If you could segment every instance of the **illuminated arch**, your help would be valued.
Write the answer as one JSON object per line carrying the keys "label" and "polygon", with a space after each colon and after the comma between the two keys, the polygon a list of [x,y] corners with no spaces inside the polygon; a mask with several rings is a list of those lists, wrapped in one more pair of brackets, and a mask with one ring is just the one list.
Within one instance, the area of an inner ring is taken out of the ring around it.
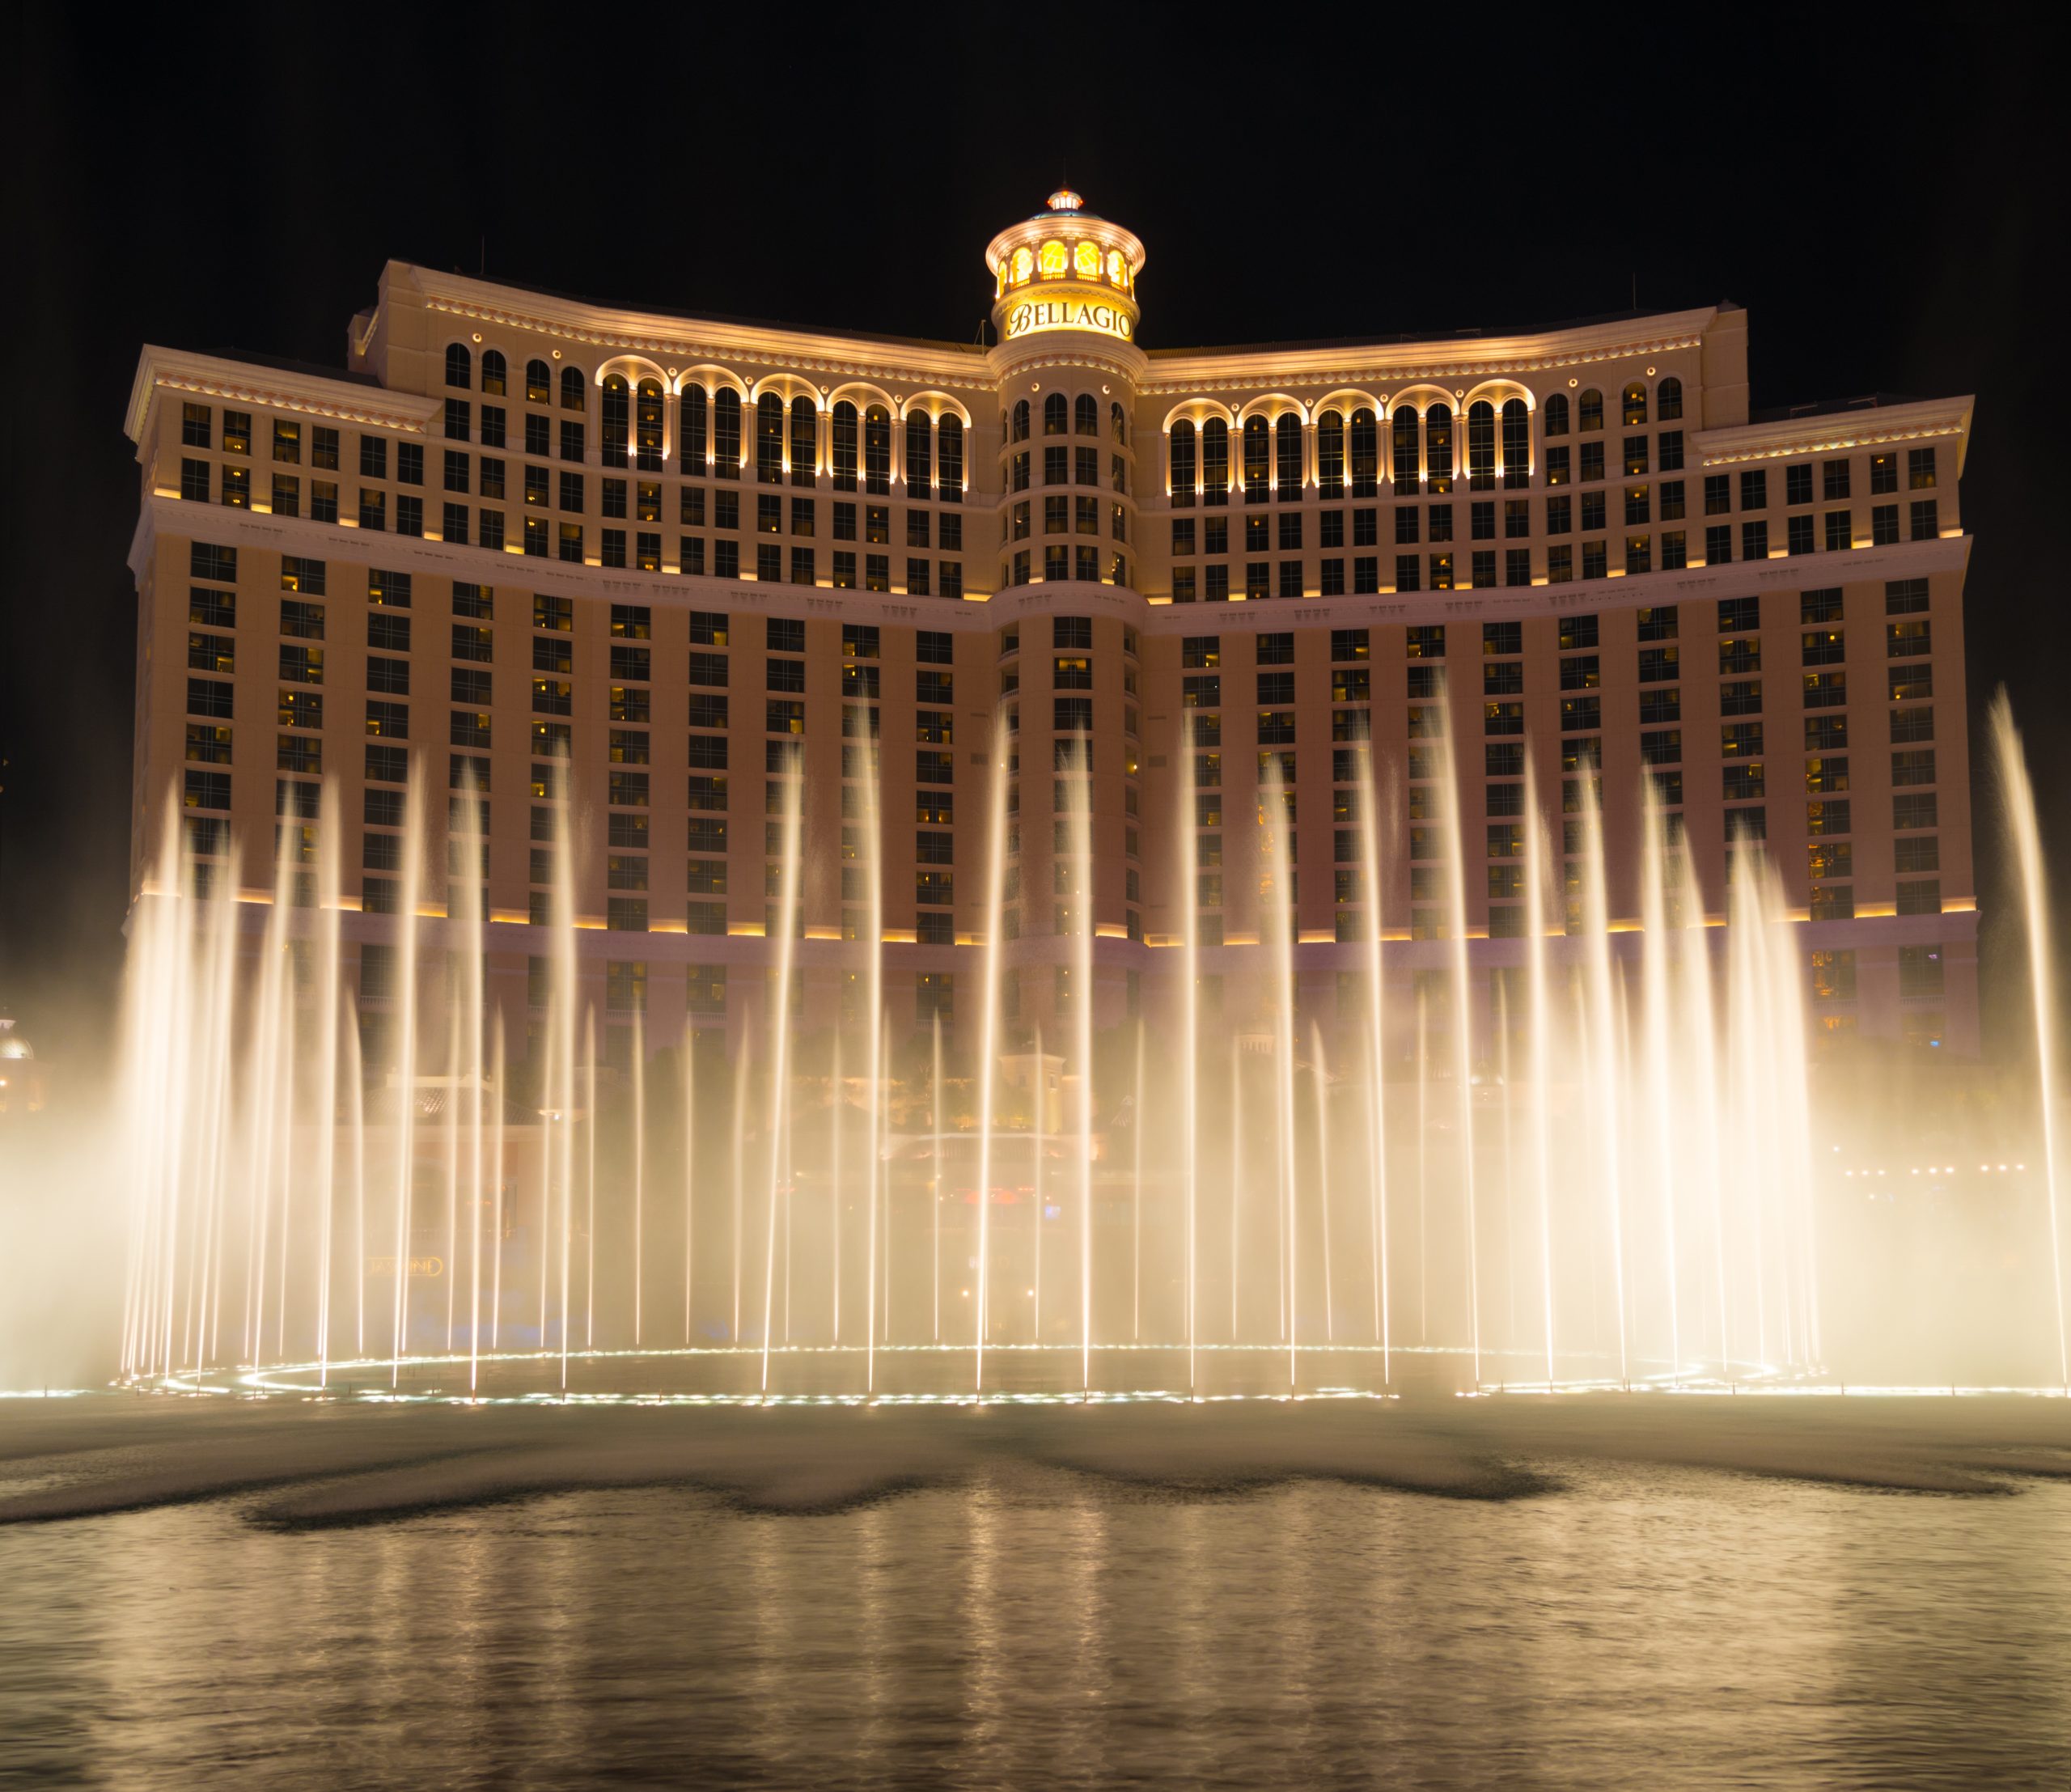
{"label": "illuminated arch", "polygon": [[889,394],[880,387],[864,382],[851,382],[836,388],[828,395],[824,408],[831,409],[834,404],[845,400],[856,406],[859,413],[874,405],[881,407],[890,415],[897,415],[899,409]]}
{"label": "illuminated arch", "polygon": [[1457,401],[1457,408],[1463,412],[1477,401],[1485,400],[1499,413],[1506,402],[1513,398],[1523,400],[1530,411],[1536,409],[1535,396],[1528,388],[1514,380],[1505,378],[1497,378],[1484,381],[1469,390],[1464,398]]}
{"label": "illuminated arch", "polygon": [[1335,409],[1348,418],[1361,407],[1374,411],[1377,418],[1385,418],[1386,407],[1383,401],[1372,393],[1355,388],[1336,388],[1317,400],[1312,407],[1311,422],[1327,410]]}
{"label": "illuminated arch", "polygon": [[1209,419],[1221,420],[1226,426],[1234,426],[1237,422],[1236,413],[1227,405],[1206,398],[1196,398],[1183,401],[1174,407],[1163,421],[1162,428],[1168,434],[1177,422],[1184,421],[1193,423],[1197,429]]}
{"label": "illuminated arch", "polygon": [[680,395],[686,388],[694,385],[704,390],[709,399],[722,389],[730,389],[744,401],[751,398],[750,390],[739,375],[723,367],[711,364],[702,364],[684,370],[671,389]]}
{"label": "illuminated arch", "polygon": [[755,383],[748,395],[758,404],[765,393],[774,392],[784,403],[787,409],[798,397],[803,396],[811,400],[816,409],[823,408],[818,388],[807,380],[791,374],[777,373],[766,375]]}
{"label": "illuminated arch", "polygon": [[1300,416],[1305,423],[1308,419],[1308,410],[1297,400],[1285,392],[1276,392],[1258,396],[1246,402],[1236,414],[1235,422],[1240,427],[1255,416],[1263,415],[1269,424],[1276,426],[1281,416],[1290,411]]}
{"label": "illuminated arch", "polygon": [[1432,383],[1420,383],[1402,389],[1387,402],[1387,413],[1391,415],[1397,408],[1406,406],[1415,410],[1421,415],[1434,405],[1442,405],[1456,410],[1462,402],[1455,399],[1451,390]]}
{"label": "illuminated arch", "polygon": [[910,396],[899,409],[898,415],[901,421],[916,411],[925,412],[938,425],[945,416],[955,416],[967,431],[973,426],[971,414],[964,405],[951,395],[938,390],[930,389]]}
{"label": "illuminated arch", "polygon": [[650,378],[663,383],[667,390],[667,376],[663,368],[651,358],[635,354],[628,354],[617,356],[602,363],[595,371],[594,383],[601,387],[610,376],[616,375],[624,379],[629,388],[636,387],[642,379]]}

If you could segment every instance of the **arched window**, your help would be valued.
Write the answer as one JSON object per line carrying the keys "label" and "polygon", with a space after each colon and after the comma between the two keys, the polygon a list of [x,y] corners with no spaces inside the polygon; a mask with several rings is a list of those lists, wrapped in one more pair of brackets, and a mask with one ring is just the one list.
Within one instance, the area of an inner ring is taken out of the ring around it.
{"label": "arched window", "polygon": [[1622,422],[1625,427],[1643,426],[1648,421],[1647,392],[1644,383],[1636,381],[1625,386],[1622,396]]}
{"label": "arched window", "polygon": [[679,461],[685,476],[701,476],[706,472],[708,397],[702,387],[692,385],[684,388],[679,402]]}
{"label": "arched window", "polygon": [[1665,422],[1681,419],[1683,414],[1682,384],[1679,377],[1671,376],[1662,381],[1657,391],[1657,415],[1659,421]]}
{"label": "arched window", "polygon": [[929,496],[932,481],[932,448],[931,420],[925,411],[915,410],[907,415],[905,431],[905,481],[909,498],[925,498]]}
{"label": "arched window", "polygon": [[1376,416],[1372,410],[1361,406],[1352,415],[1349,443],[1352,494],[1356,498],[1376,497],[1379,481],[1379,432]]}
{"label": "arched window", "polygon": [[872,405],[866,411],[863,420],[863,451],[866,491],[874,494],[886,495],[890,492],[891,421],[888,411],[881,405]]}
{"label": "arched window", "polygon": [[1542,408],[1542,432],[1548,438],[1567,435],[1569,426],[1569,405],[1565,394],[1556,394],[1547,397]]}
{"label": "arched window", "polygon": [[527,363],[525,396],[528,402],[544,405],[551,401],[551,375],[548,362],[534,358]]}
{"label": "arched window", "polygon": [[579,368],[570,366],[563,368],[561,377],[560,402],[562,408],[581,412],[587,409],[584,375]]}
{"label": "arched window", "polygon": [[604,382],[600,401],[600,449],[604,465],[621,467],[625,464],[629,433],[629,390],[625,377],[616,374],[608,376]]}
{"label": "arched window", "polygon": [[1097,436],[1099,432],[1099,411],[1097,400],[1089,393],[1081,393],[1074,402],[1074,433],[1084,436]]}
{"label": "arched window", "polygon": [[714,466],[718,477],[731,480],[739,479],[740,471],[742,410],[740,395],[731,388],[722,388],[717,394],[713,405]]}
{"label": "arched window", "polygon": [[1278,502],[1299,502],[1302,495],[1305,481],[1301,418],[1298,413],[1286,412],[1278,418],[1276,426],[1276,458],[1275,483]]}
{"label": "arched window", "polygon": [[506,393],[506,363],[505,357],[500,351],[488,350],[482,355],[481,373],[481,391],[485,395],[503,396]]}
{"label": "arched window", "polygon": [[640,381],[635,392],[635,448],[637,465],[640,470],[658,472],[663,468],[664,403],[662,387],[657,380],[649,377]]}
{"label": "arched window", "polygon": [[1245,422],[1243,431],[1243,472],[1246,500],[1251,502],[1263,502],[1268,495],[1270,461],[1269,427],[1264,417],[1256,414]]}
{"label": "arched window", "polygon": [[1393,481],[1400,494],[1415,495],[1421,476],[1419,457],[1419,415],[1413,408],[1397,407],[1392,418]]}
{"label": "arched window", "polygon": [[1603,430],[1603,409],[1602,393],[1592,388],[1580,393],[1578,405],[1578,431],[1584,433]]}
{"label": "arched window", "polygon": [[445,360],[445,380],[447,386],[467,389],[472,386],[472,373],[471,352],[464,345],[456,342],[447,346]]}
{"label": "arched window", "polygon": [[943,416],[938,426],[938,501],[947,503],[960,503],[964,476],[964,427],[960,418],[953,414]]}
{"label": "arched window", "polygon": [[1045,397],[1044,405],[1044,431],[1046,436],[1065,434],[1068,430],[1069,409],[1066,397],[1061,392],[1052,392]]}
{"label": "arched window", "polygon": [[1119,401],[1110,404],[1110,428],[1112,438],[1118,445],[1127,446],[1127,429],[1125,414]]}
{"label": "arched window", "polygon": [[1523,399],[1514,397],[1505,401],[1501,412],[1503,483],[1506,489],[1522,489],[1528,486],[1531,465],[1530,413]]}
{"label": "arched window", "polygon": [[795,486],[811,486],[815,481],[817,455],[817,406],[810,396],[801,395],[794,398],[790,405],[790,482]]}
{"label": "arched window", "polygon": [[1469,406],[1467,432],[1468,483],[1471,490],[1493,490],[1495,482],[1495,412],[1493,405],[1486,400],[1477,400]]}
{"label": "arched window", "polygon": [[783,400],[775,392],[764,392],[756,402],[756,459],[757,481],[763,484],[782,484],[786,416]]}
{"label": "arched window", "polygon": [[1317,420],[1316,437],[1319,497],[1327,500],[1340,498],[1343,496],[1345,464],[1345,438],[1343,417],[1340,413],[1334,409],[1323,412]]}
{"label": "arched window", "polygon": [[832,410],[830,443],[833,487],[836,489],[853,492],[857,488],[858,468],[858,418],[854,404],[845,400],[837,402]]}
{"label": "arched window", "polygon": [[1015,443],[1028,439],[1031,433],[1031,410],[1028,400],[1023,399],[1015,404],[1012,417],[1011,439]]}
{"label": "arched window", "polygon": [[1229,496],[1230,457],[1229,429],[1225,420],[1213,417],[1203,425],[1201,434],[1201,487],[1205,505],[1226,506]]}
{"label": "arched window", "polygon": [[1171,502],[1175,507],[1192,507],[1196,502],[1196,433],[1193,422],[1184,419],[1173,425],[1169,438]]}
{"label": "arched window", "polygon": [[1450,406],[1440,403],[1429,407],[1425,415],[1426,455],[1425,473],[1428,490],[1434,494],[1451,493],[1453,488],[1453,417]]}

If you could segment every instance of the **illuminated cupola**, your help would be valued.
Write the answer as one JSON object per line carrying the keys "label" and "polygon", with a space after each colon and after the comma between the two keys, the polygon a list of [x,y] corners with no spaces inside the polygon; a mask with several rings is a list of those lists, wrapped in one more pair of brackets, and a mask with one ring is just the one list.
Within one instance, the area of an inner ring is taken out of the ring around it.
{"label": "illuminated cupola", "polygon": [[1135,234],[1087,210],[1081,197],[1067,188],[1052,193],[1044,210],[998,234],[988,246],[985,261],[995,280],[994,325],[1002,346],[1014,345],[1026,337],[1053,333],[1134,343],[1139,313],[1135,288],[1146,256]]}

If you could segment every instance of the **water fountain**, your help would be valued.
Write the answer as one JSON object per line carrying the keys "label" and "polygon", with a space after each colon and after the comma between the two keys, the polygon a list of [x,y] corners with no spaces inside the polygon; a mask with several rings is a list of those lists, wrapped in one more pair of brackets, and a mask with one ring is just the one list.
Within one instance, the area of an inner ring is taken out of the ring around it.
{"label": "water fountain", "polygon": [[[1442,937],[1395,943],[1379,913],[1395,800],[1358,756],[1358,987],[1331,1017],[1304,995],[1291,876],[1292,793],[1268,757],[1247,849],[1262,899],[1257,945],[1223,948],[1212,1010],[1197,909],[1183,900],[1170,998],[1107,1037],[1099,1026],[1091,811],[1065,816],[1061,1011],[1023,1078],[1006,1007],[1010,737],[1002,717],[990,746],[979,971],[950,1028],[975,1087],[975,1116],[951,1114],[943,1020],[930,1021],[924,1136],[888,1035],[875,780],[857,836],[873,904],[848,959],[858,996],[825,1077],[791,1021],[807,841],[795,800],[783,811],[769,1005],[744,1015],[726,1062],[682,1040],[678,1085],[653,1082],[647,1018],[635,1009],[624,1077],[602,1062],[599,1009],[584,996],[573,874],[576,824],[561,820],[536,1015],[506,1012],[483,973],[490,925],[472,878],[438,900],[437,829],[412,799],[392,926],[377,938],[349,916],[330,831],[306,883],[286,830],[267,904],[213,900],[174,845],[155,868],[134,918],[124,1110],[131,1209],[121,1371],[138,1383],[503,1395],[658,1389],[694,1398],[967,1398],[1370,1392],[1438,1375],[1470,1386],[1701,1386],[1819,1374],[1824,1347],[1800,951],[1760,843],[1735,841],[1726,916],[1706,916],[1689,855],[1648,794],[1636,921],[1616,919],[1604,866],[1604,803],[1586,767],[1564,855],[1527,770],[1522,937],[1479,1038],[1459,803],[1441,786]],[[2031,921],[2042,1087],[2058,1075],[2033,799],[2003,707],[1994,716]],[[2047,1233],[2059,1383],[2067,1377],[2053,1104],[2044,1102]],[[680,1226],[682,1341],[649,1309]],[[1177,780],[1191,896],[1196,795],[1192,754]],[[363,1012],[346,985],[357,951]]]}

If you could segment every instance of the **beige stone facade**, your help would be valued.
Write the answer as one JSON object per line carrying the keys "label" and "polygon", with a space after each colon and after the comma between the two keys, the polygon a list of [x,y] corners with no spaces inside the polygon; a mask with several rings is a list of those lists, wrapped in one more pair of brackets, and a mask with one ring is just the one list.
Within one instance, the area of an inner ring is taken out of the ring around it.
{"label": "beige stone facade", "polygon": [[[1205,974],[1243,983],[1261,922],[1240,837],[1256,832],[1263,756],[1281,755],[1296,802],[1298,968],[1305,1010],[1326,1019],[1365,955],[1356,763],[1369,738],[1387,807],[1379,891],[1391,983],[1449,962],[1432,781],[1456,775],[1474,974],[1520,963],[1522,791],[1529,758],[1555,858],[1571,846],[1582,777],[1601,775],[1614,926],[1638,916],[1641,780],[1650,774],[1691,845],[1694,905],[1723,913],[1729,831],[1761,832],[1796,910],[1821,1031],[1976,1049],[1976,923],[1964,709],[1961,475],[1970,400],[1879,401],[1757,419],[1748,411],[1747,313],[1726,306],[1500,336],[1188,351],[1140,346],[1142,244],[1063,196],[989,246],[992,346],[833,336],[614,309],[392,262],[336,374],[146,348],[127,421],[141,466],[135,883],[155,861],[170,790],[220,889],[269,896],[278,829],[311,866],[334,829],[354,946],[393,930],[400,823],[413,790],[437,837],[482,795],[492,987],[509,1015],[534,996],[565,806],[586,983],[611,1030],[642,1004],[653,1042],[760,1015],[782,807],[803,765],[806,1024],[836,1024],[870,949],[857,836],[865,709],[882,739],[886,977],[896,1025],[975,1006],[993,720],[1012,718],[1011,1015],[1027,1027],[1054,1013],[1069,954],[1059,912],[1085,882],[1059,822],[1090,756],[1098,1023],[1168,1013],[1187,900],[1201,904]],[[432,852],[421,911],[441,929],[476,846]],[[1201,776],[1196,813],[1179,815],[1184,754]]]}

